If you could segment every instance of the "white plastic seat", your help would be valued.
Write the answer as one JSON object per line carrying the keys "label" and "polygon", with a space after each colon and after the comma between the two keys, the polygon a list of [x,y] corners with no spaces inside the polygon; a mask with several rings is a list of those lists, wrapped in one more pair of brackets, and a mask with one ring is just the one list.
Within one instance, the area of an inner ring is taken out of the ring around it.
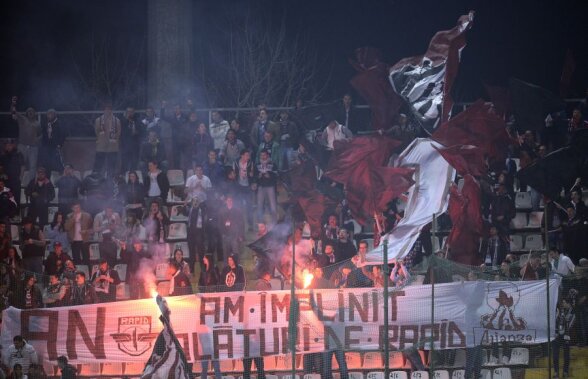
{"label": "white plastic seat", "polygon": [[394,352],[390,352],[389,357],[389,367],[392,368],[403,368],[405,364],[405,358],[404,356],[401,352],[395,351]]}
{"label": "white plastic seat", "polygon": [[515,195],[515,206],[517,210],[520,209],[530,209],[532,208],[532,204],[530,192],[517,192]]}
{"label": "white plastic seat", "polygon": [[170,220],[173,221],[188,221],[188,215],[182,213],[185,209],[185,205],[173,205],[171,208],[170,216]]}
{"label": "white plastic seat", "polygon": [[85,273],[84,274],[86,275],[86,280],[89,281],[90,279],[90,268],[86,265],[77,265],[76,267],[76,271],[80,271]]}
{"label": "white plastic seat", "polygon": [[116,299],[117,301],[126,300],[130,299],[130,288],[129,284],[125,283],[119,283],[116,287]]}
{"label": "white plastic seat", "polygon": [[361,356],[359,352],[346,352],[345,355],[346,364],[347,364],[349,370],[356,369],[360,369],[363,367],[362,364]]}
{"label": "white plastic seat", "polygon": [[83,174],[83,179],[84,179],[88,176],[92,174],[92,170],[85,170]]}
{"label": "white plastic seat", "polygon": [[466,379],[465,376],[465,370],[461,369],[457,369],[459,370],[454,370],[452,374],[451,379]]}
{"label": "white plastic seat", "polygon": [[106,376],[122,376],[123,374],[123,367],[122,363],[116,362],[104,362],[106,363],[102,363],[102,366],[101,375]]}
{"label": "white plastic seat", "polygon": [[51,221],[54,219],[55,215],[58,211],[58,207],[52,206],[51,205],[48,209],[48,220]]}
{"label": "white plastic seat", "polygon": [[[142,172],[140,170],[136,170],[135,172],[140,183],[143,183],[143,179]],[[128,182],[129,172],[128,170],[126,173],[125,171],[125,182]]]}
{"label": "white plastic seat", "polygon": [[435,370],[434,375],[434,379],[450,379],[449,372],[446,370]]}
{"label": "white plastic seat", "polygon": [[160,263],[156,265],[155,270],[155,275],[157,280],[162,281],[168,279],[167,275],[168,263]]}
{"label": "white plastic seat", "polygon": [[[54,198],[50,200],[50,204],[54,204],[55,205],[59,204],[59,200],[58,202],[59,196],[59,188],[56,187],[54,188],[55,194]],[[48,220],[51,221],[52,221],[52,219]]]}
{"label": "white plastic seat", "polygon": [[500,368],[496,368],[493,370],[492,379],[512,379],[511,371],[510,368],[506,367],[498,367]]}
{"label": "white plastic seat", "polygon": [[349,379],[363,379],[363,373],[359,372],[350,372],[348,373]]}
{"label": "white plastic seat", "polygon": [[518,263],[521,268],[523,266],[528,262],[530,253],[525,253],[527,254],[522,254],[519,258]]}
{"label": "white plastic seat", "polygon": [[509,365],[528,365],[529,363],[529,352],[528,348],[527,348],[522,347],[512,348],[511,353]]}
{"label": "white plastic seat", "polygon": [[510,244],[510,251],[519,251],[523,250],[523,236],[521,235],[516,234],[512,234],[509,236]]}
{"label": "white plastic seat", "polygon": [[517,212],[514,218],[511,220],[510,227],[514,229],[524,229],[528,226],[527,214],[523,212]]}
{"label": "white plastic seat", "polygon": [[28,199],[26,195],[24,187],[19,190],[21,191],[20,204],[23,205],[27,205],[28,203]]}
{"label": "white plastic seat", "polygon": [[368,251],[369,251],[373,250],[374,246],[374,239],[372,238],[367,238],[363,240],[368,244]]}
{"label": "white plastic seat", "polygon": [[270,278],[270,283],[272,290],[282,290],[283,288],[283,283],[281,279],[279,278],[272,278],[271,280]]}
{"label": "white plastic seat", "polygon": [[187,238],[187,225],[184,223],[173,223],[169,225],[169,229],[168,238],[170,240],[182,240]]}
{"label": "white plastic seat", "polygon": [[439,251],[441,247],[439,241],[438,237],[436,236],[431,236],[432,250],[434,252],[435,252]]}
{"label": "white plastic seat", "polygon": [[320,374],[312,373],[310,374],[305,374],[303,377],[303,379],[321,379],[321,375]]}
{"label": "white plastic seat", "polygon": [[366,376],[366,379],[384,379],[384,372],[379,371],[375,371],[373,372],[368,372]]}
{"label": "white plastic seat", "polygon": [[426,371],[413,371],[411,374],[410,378],[413,379],[429,379],[429,373]]}
{"label": "white plastic seat", "polygon": [[12,241],[13,242],[18,242],[20,238],[19,227],[18,225],[12,224],[10,226],[10,230]]}
{"label": "white plastic seat", "polygon": [[488,369],[482,369],[480,373],[480,379],[492,379],[492,371]]}
{"label": "white plastic seat", "polygon": [[454,362],[452,367],[458,368],[465,367],[466,363],[466,351],[462,349],[459,349],[455,351],[455,355]]}
{"label": "white plastic seat", "polygon": [[534,211],[529,214],[528,227],[531,228],[540,228],[542,225],[543,212],[539,211]]}
{"label": "white plastic seat", "polygon": [[543,243],[542,236],[538,234],[534,234],[530,235],[527,235],[525,239],[525,250],[543,250]]}
{"label": "white plastic seat", "polygon": [[95,261],[99,260],[101,256],[100,255],[99,244],[97,243],[93,243],[89,245],[89,258],[91,261]]}
{"label": "white plastic seat", "polygon": [[391,371],[389,375],[389,379],[408,379],[408,375],[407,372],[403,371]]}
{"label": "white plastic seat", "polygon": [[167,176],[169,183],[170,187],[177,186],[184,186],[185,183],[183,171],[181,170],[168,170],[167,172]]}
{"label": "white plastic seat", "polygon": [[[364,354],[363,363],[363,368],[368,369],[374,368],[378,368],[379,369],[383,367],[383,363],[382,354],[379,352],[367,352]],[[368,377],[369,379],[369,374]]]}
{"label": "white plastic seat", "polygon": [[113,268],[118,274],[121,281],[126,281],[127,265],[128,264],[124,264],[120,263],[122,264],[116,264]]}

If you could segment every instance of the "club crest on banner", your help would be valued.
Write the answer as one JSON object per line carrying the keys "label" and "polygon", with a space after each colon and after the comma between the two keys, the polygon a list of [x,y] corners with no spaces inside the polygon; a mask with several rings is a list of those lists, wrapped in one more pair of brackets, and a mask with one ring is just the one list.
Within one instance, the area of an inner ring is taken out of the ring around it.
{"label": "club crest on banner", "polygon": [[117,343],[119,350],[131,356],[139,356],[150,350],[152,346],[152,342],[158,335],[158,333],[152,333],[151,326],[151,316],[133,316],[129,317],[118,317],[118,333],[111,334],[112,337]]}

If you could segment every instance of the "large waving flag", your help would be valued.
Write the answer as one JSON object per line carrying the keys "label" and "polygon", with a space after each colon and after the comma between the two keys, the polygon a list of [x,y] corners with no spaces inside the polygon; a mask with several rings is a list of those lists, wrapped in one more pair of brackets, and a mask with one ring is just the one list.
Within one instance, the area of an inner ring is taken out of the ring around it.
{"label": "large waving flag", "polygon": [[[418,238],[422,228],[432,221],[433,214],[438,216],[447,210],[450,187],[455,178],[455,171],[442,156],[438,150],[442,145],[430,139],[419,138],[414,140],[401,154],[398,159],[397,167],[414,168],[415,183],[409,190],[404,216],[390,233],[382,237],[388,240],[388,254],[389,264],[395,258],[401,258],[407,255]],[[368,253],[363,261],[357,265],[374,264],[383,264],[383,243],[376,248]]]}
{"label": "large waving flag", "polygon": [[436,128],[439,123],[448,120],[453,103],[450,94],[452,85],[457,75],[461,50],[466,46],[465,32],[472,27],[474,12],[460,17],[456,26],[452,29],[438,32],[432,38],[425,55],[405,58],[396,63],[390,70],[389,79],[395,91],[405,99],[411,106],[415,117],[424,128],[430,132]]}
{"label": "large waving flag", "polygon": [[517,127],[519,131],[531,130],[535,131],[540,130],[544,127],[546,116],[551,113],[558,112],[566,108],[565,102],[552,92],[536,85],[513,78],[511,78],[509,84],[511,99]]}

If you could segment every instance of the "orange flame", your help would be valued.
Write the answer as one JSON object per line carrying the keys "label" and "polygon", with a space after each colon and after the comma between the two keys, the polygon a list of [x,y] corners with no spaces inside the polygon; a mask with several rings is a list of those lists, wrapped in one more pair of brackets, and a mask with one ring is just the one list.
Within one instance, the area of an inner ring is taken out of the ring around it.
{"label": "orange flame", "polygon": [[303,278],[303,288],[305,289],[309,287],[312,282],[313,278],[314,280],[314,275],[311,273],[306,269],[304,269],[302,274]]}

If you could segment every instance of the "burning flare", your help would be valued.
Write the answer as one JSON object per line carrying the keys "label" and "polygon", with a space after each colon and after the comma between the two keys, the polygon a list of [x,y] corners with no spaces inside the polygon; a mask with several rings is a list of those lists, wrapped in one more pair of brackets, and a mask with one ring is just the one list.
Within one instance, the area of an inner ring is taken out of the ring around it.
{"label": "burning flare", "polygon": [[304,269],[302,274],[303,284],[303,288],[306,289],[309,287],[312,282],[315,276],[306,269]]}

